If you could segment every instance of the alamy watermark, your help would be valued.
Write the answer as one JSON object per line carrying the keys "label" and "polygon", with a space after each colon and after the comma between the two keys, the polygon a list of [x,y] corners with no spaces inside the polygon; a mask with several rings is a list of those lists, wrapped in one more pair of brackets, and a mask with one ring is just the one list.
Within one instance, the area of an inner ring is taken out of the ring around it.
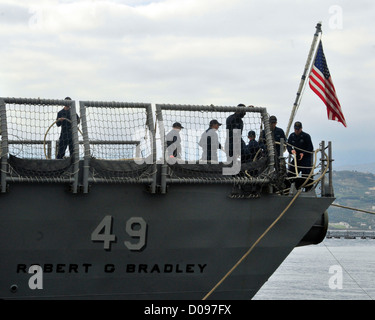
{"label": "alamy watermark", "polygon": [[330,265],[329,272],[330,274],[334,274],[329,278],[328,284],[330,289],[333,290],[339,290],[343,289],[343,270],[341,266],[339,265],[332,265],[331,267]]}
{"label": "alamy watermark", "polygon": [[43,10],[41,6],[32,6],[30,7],[29,8],[29,14],[31,15],[28,21],[28,25],[30,29],[38,30],[43,28]]}
{"label": "alamy watermark", "polygon": [[329,22],[329,28],[333,30],[342,30],[343,28],[343,9],[341,6],[337,5],[334,5],[330,6],[328,11],[330,15]]}
{"label": "alamy watermark", "polygon": [[28,284],[30,289],[34,290],[39,289],[39,290],[43,289],[43,270],[41,266],[37,265],[31,265],[28,271],[29,274],[33,274],[30,278]]}
{"label": "alamy watermark", "polygon": [[[186,155],[187,159],[182,159],[182,150],[197,150],[197,143],[193,137],[199,137],[202,133],[195,130],[189,129],[183,133],[186,136],[191,138],[187,141],[178,137],[180,133],[175,132],[176,138],[176,142],[166,146],[163,142],[167,140],[166,135],[162,134],[160,140],[164,145],[161,147],[162,157],[157,159],[158,163],[162,164],[166,163],[170,165],[179,164],[196,164],[219,163],[218,159],[217,152],[223,152],[225,155],[226,161],[222,161],[226,166],[222,168],[222,175],[237,175],[241,170],[241,154],[244,150],[241,149],[242,142],[242,134],[240,129],[233,129],[230,135],[228,128],[226,131],[226,143],[223,145],[217,140],[217,133],[213,131],[210,131],[205,138],[210,136],[212,141],[216,141],[216,143],[205,143],[200,145],[200,152],[193,152],[194,156],[190,155]],[[148,164],[153,164],[153,160],[151,156],[144,158],[134,158],[135,163],[141,165],[145,163]],[[206,160],[203,156],[197,159],[198,154],[207,155],[208,153],[212,155],[212,160]],[[144,132],[140,131],[141,132],[134,132],[133,140],[136,140]],[[137,145],[136,155],[141,153],[141,146]],[[153,140],[153,133],[149,131],[149,135],[148,139]],[[153,146],[151,143],[151,155],[153,152]],[[223,146],[220,150],[219,145]],[[173,155],[177,152],[177,156]]]}

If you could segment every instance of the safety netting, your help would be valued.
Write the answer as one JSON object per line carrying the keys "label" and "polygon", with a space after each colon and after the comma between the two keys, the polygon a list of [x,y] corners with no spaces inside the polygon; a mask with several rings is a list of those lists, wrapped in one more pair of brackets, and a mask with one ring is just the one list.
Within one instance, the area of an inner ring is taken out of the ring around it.
{"label": "safety netting", "polygon": [[[234,115],[237,108],[233,107],[197,106],[171,105],[158,105],[162,116],[158,118],[159,122],[163,122],[158,126],[163,130],[162,134],[166,137],[173,129],[173,124],[180,123],[183,128],[180,130],[181,146],[181,152],[178,157],[186,162],[203,161],[208,159],[203,157],[206,145],[201,143],[202,136],[207,135],[206,131],[210,128],[210,121],[215,120],[221,125],[215,131],[218,139],[217,150],[215,150],[216,158],[217,162],[227,162],[229,157],[228,150],[228,143],[229,133],[227,131],[227,121],[230,121],[229,117]],[[239,116],[231,120],[237,125],[236,127],[241,131],[240,136],[241,140],[233,142],[238,145],[240,151],[242,142],[247,145],[249,141],[248,135],[249,131],[254,131],[256,140],[259,140],[261,133],[264,129],[261,112],[259,108],[251,107],[247,107],[244,117]],[[267,155],[263,153],[258,155],[257,159]]]}
{"label": "safety netting", "polygon": [[92,102],[81,102],[81,110],[83,125],[83,130],[87,136],[85,146],[85,158],[88,162],[91,181],[122,182],[135,182],[144,178],[147,179],[152,176],[154,163],[153,154],[154,137],[153,132],[153,118],[150,104],[140,103]]}
{"label": "safety netting", "polygon": [[[8,159],[6,170],[7,175],[14,180],[19,179],[23,181],[31,180],[48,181],[54,181],[70,179],[74,174],[74,165],[72,157],[73,156],[74,144],[78,145],[78,141],[73,141],[72,134],[69,135],[70,140],[67,144],[67,154],[58,161],[56,159],[61,139],[61,131],[57,124],[58,113],[65,108],[70,110],[74,101],[68,100],[28,99],[7,98],[0,98],[2,123],[1,124],[1,139],[2,163],[4,163],[4,159]],[[71,127],[71,120],[67,119],[70,123]]]}
{"label": "safety netting", "polygon": [[241,189],[254,190],[243,185],[257,185],[257,194],[261,188],[269,184],[273,177],[274,149],[269,133],[268,116],[264,108],[239,106],[235,107],[210,106],[172,105],[156,105],[161,150],[160,158],[164,168],[162,175],[166,176],[166,183],[230,183],[234,185],[241,185]]}
{"label": "safety netting", "polygon": [[[243,185],[267,186],[272,183],[281,189],[287,173],[280,165],[276,150],[280,146],[274,143],[270,129],[268,115],[265,108],[250,106],[202,106],[157,104],[154,110],[150,103],[137,103],[88,101],[77,103],[69,99],[59,100],[0,98],[2,172],[2,181],[5,174],[14,180],[24,181],[28,179],[42,181],[70,181],[87,186],[93,182],[148,183],[165,185],[176,183],[229,183]],[[78,174],[79,170],[83,170],[83,174]]]}

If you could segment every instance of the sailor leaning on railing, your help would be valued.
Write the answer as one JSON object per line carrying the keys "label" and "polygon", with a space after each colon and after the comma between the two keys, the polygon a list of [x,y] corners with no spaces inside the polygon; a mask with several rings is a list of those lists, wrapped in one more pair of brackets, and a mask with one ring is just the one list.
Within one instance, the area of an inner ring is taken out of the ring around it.
{"label": "sailor leaning on railing", "polygon": [[[65,105],[63,109],[58,112],[56,122],[56,126],[61,127],[61,131],[59,139],[57,159],[63,159],[68,145],[69,147],[69,152],[72,157],[74,148],[73,146],[71,118],[70,109],[70,105]],[[77,124],[80,124],[80,119],[77,113]],[[67,97],[63,100],[71,100],[71,97]]]}
{"label": "sailor leaning on railing", "polygon": [[296,157],[296,165],[293,160],[289,165],[288,177],[292,177],[301,172],[303,176],[307,176],[310,174],[312,166],[312,155],[314,151],[312,140],[310,135],[302,130],[302,123],[298,120],[294,125],[294,132],[290,134],[287,145],[287,149],[290,154]]}

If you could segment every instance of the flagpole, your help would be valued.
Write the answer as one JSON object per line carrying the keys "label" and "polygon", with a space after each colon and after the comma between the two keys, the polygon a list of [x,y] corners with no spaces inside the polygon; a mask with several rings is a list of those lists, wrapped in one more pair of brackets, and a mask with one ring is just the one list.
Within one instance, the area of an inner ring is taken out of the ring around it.
{"label": "flagpole", "polygon": [[291,114],[286,132],[286,137],[288,137],[291,126],[294,119],[300,103],[301,102],[302,94],[303,89],[306,84],[308,77],[308,75],[311,71],[312,65],[311,61],[313,60],[314,51],[316,54],[316,48],[318,43],[319,35],[321,35],[322,31],[321,27],[323,22],[319,22],[316,26],[316,31],[313,39],[308,57],[306,63],[305,67],[299,86],[296,96],[296,97]]}

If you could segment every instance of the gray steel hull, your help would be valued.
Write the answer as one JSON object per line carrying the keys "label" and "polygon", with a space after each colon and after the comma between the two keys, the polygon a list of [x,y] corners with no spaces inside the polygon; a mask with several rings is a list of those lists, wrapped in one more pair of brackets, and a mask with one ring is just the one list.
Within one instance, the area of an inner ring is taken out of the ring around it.
{"label": "gray steel hull", "polygon": [[[229,185],[171,185],[167,194],[149,194],[144,185],[96,184],[88,194],[71,194],[63,185],[51,184],[22,184],[12,184],[10,192],[0,195],[0,263],[1,267],[0,298],[9,299],[202,299],[244,254],[274,221],[291,201],[292,196],[263,195],[258,199],[232,199],[228,196],[233,188]],[[251,299],[335,199],[306,196],[299,197],[282,218],[266,235],[243,262],[211,295],[209,299]],[[139,250],[129,250],[125,242],[133,244],[139,241],[141,237],[131,237],[125,225],[131,217],[142,218],[147,225],[144,246]],[[111,216],[111,233],[117,238],[105,249],[102,241],[92,241],[92,234],[105,216]],[[28,273],[28,267],[39,263],[43,270],[42,277],[43,289],[31,289],[29,282],[33,274]]]}

